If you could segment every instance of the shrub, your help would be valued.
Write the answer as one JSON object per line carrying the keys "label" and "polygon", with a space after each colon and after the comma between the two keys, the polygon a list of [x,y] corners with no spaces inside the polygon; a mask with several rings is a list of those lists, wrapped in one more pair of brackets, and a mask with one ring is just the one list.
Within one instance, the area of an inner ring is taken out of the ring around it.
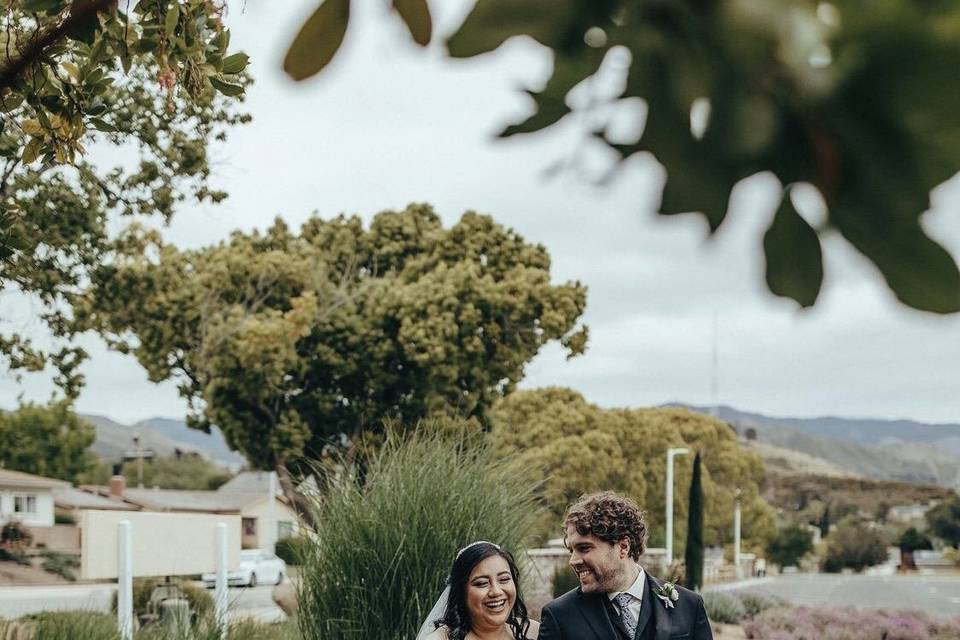
{"label": "shrub", "polygon": [[558,566],[554,572],[552,580],[552,589],[553,597],[556,598],[579,586],[579,580],[573,570],[568,566]]}
{"label": "shrub", "polygon": [[6,561],[15,562],[18,564],[25,566],[31,566],[32,563],[22,549],[17,548],[7,549],[0,547],[0,561]]}
{"label": "shrub", "polygon": [[51,573],[57,574],[69,581],[75,581],[76,577],[74,570],[80,567],[80,560],[76,555],[53,552],[45,552],[46,558],[42,565],[43,569]]}
{"label": "shrub", "polygon": [[960,621],[931,617],[919,612],[872,610],[833,607],[819,608],[800,607],[789,609],[770,609],[743,623],[744,634],[750,639],[803,640],[810,639],[829,640],[954,640],[960,636]]}
{"label": "shrub", "polygon": [[75,517],[73,515],[66,513],[55,513],[54,518],[55,524],[72,525],[77,524]]}
{"label": "shrub", "polygon": [[304,536],[291,536],[277,541],[275,549],[275,554],[289,566],[299,566],[302,558],[307,549],[312,543],[309,539]]}
{"label": "shrub", "polygon": [[887,559],[887,550],[885,541],[879,532],[863,524],[842,524],[835,529],[828,541],[826,552],[821,563],[822,570],[826,572],[838,572],[844,568],[850,568],[856,571],[860,571],[866,567],[882,563]]}
{"label": "shrub", "polygon": [[535,484],[518,473],[508,457],[494,454],[488,445],[462,436],[442,435],[420,429],[403,441],[392,433],[382,448],[369,459],[362,475],[352,468],[330,476],[325,492],[313,498],[318,544],[310,546],[302,564],[298,619],[302,637],[329,640],[407,640],[415,635],[440,593],[457,550],[470,542],[481,539],[494,541],[515,553],[519,562],[536,516],[533,494]]}
{"label": "shrub", "polygon": [[737,596],[723,592],[706,592],[702,594],[706,611],[709,619],[714,622],[728,624],[738,624],[745,618],[747,614],[745,606]]}
{"label": "shrub", "polygon": [[115,617],[107,614],[79,611],[47,612],[32,615],[20,619],[21,627],[29,631],[29,635],[22,637],[32,640],[117,640],[118,635]]}
{"label": "shrub", "polygon": [[11,520],[4,525],[0,531],[0,545],[7,549],[21,549],[30,545],[33,539],[32,533],[22,524],[15,520]]}
{"label": "shrub", "polygon": [[[213,612],[214,602],[212,595],[205,589],[190,582],[181,580],[174,582],[180,589],[189,603],[193,615],[199,619]],[[151,594],[156,587],[164,584],[165,580],[161,578],[138,578],[133,581],[133,612],[136,617],[147,613],[147,608]],[[117,594],[113,594],[111,609],[115,612],[117,608]]]}
{"label": "shrub", "polygon": [[782,567],[796,565],[801,558],[813,549],[812,532],[800,525],[792,525],[779,530],[774,538],[770,540],[766,547],[767,556],[770,561]]}
{"label": "shrub", "polygon": [[787,600],[771,594],[748,592],[743,592],[737,596],[744,608],[747,617],[753,617],[768,609],[790,606]]}

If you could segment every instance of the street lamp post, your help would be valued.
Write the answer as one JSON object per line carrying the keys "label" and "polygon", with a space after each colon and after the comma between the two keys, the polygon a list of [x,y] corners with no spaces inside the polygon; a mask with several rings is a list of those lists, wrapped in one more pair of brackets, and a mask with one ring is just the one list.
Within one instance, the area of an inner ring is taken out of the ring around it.
{"label": "street lamp post", "polygon": [[689,448],[668,448],[667,454],[666,495],[666,562],[668,567],[672,564],[673,560],[673,458],[677,455],[683,455],[689,453]]}

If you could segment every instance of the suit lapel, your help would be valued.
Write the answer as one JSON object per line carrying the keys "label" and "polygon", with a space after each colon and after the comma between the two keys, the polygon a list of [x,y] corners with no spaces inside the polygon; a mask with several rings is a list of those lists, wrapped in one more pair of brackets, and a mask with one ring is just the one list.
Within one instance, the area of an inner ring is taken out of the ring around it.
{"label": "suit lapel", "polygon": [[[580,591],[580,597],[583,602],[583,606],[577,608],[599,640],[614,640],[619,637],[604,603],[605,594],[584,594]],[[622,633],[626,634],[625,629]]]}
{"label": "suit lapel", "polygon": [[642,631],[648,623],[653,611],[655,604],[651,589],[651,582],[652,578],[645,570],[645,588],[644,595],[642,599],[637,628]]}
{"label": "suit lapel", "polygon": [[648,574],[648,594],[651,600],[651,605],[653,605],[653,614],[656,627],[656,640],[668,640],[671,629],[671,620],[668,609],[660,598],[655,594],[653,590],[661,586],[660,582],[651,575]]}

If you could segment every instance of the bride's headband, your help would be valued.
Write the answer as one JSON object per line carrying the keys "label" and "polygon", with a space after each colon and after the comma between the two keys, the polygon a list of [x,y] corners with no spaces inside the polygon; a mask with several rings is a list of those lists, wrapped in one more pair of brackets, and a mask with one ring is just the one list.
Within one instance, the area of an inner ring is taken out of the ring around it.
{"label": "bride's headband", "polygon": [[469,544],[461,549],[457,552],[456,556],[457,560],[464,552],[473,547],[482,544],[488,544],[492,546],[497,549],[497,552],[501,550],[500,546],[494,543],[487,541],[483,540],[479,540]]}

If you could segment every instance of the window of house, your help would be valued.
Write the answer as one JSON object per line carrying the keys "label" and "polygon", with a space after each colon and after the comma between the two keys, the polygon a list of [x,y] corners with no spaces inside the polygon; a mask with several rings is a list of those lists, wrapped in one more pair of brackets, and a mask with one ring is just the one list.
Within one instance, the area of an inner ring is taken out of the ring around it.
{"label": "window of house", "polygon": [[23,513],[34,514],[37,512],[36,495],[18,495],[14,497],[14,513]]}
{"label": "window of house", "polygon": [[242,527],[244,536],[255,536],[257,533],[256,522],[257,524],[256,518],[242,518]]}
{"label": "window of house", "polygon": [[283,539],[291,537],[293,534],[293,523],[290,521],[280,521],[277,523],[278,527],[278,539]]}

